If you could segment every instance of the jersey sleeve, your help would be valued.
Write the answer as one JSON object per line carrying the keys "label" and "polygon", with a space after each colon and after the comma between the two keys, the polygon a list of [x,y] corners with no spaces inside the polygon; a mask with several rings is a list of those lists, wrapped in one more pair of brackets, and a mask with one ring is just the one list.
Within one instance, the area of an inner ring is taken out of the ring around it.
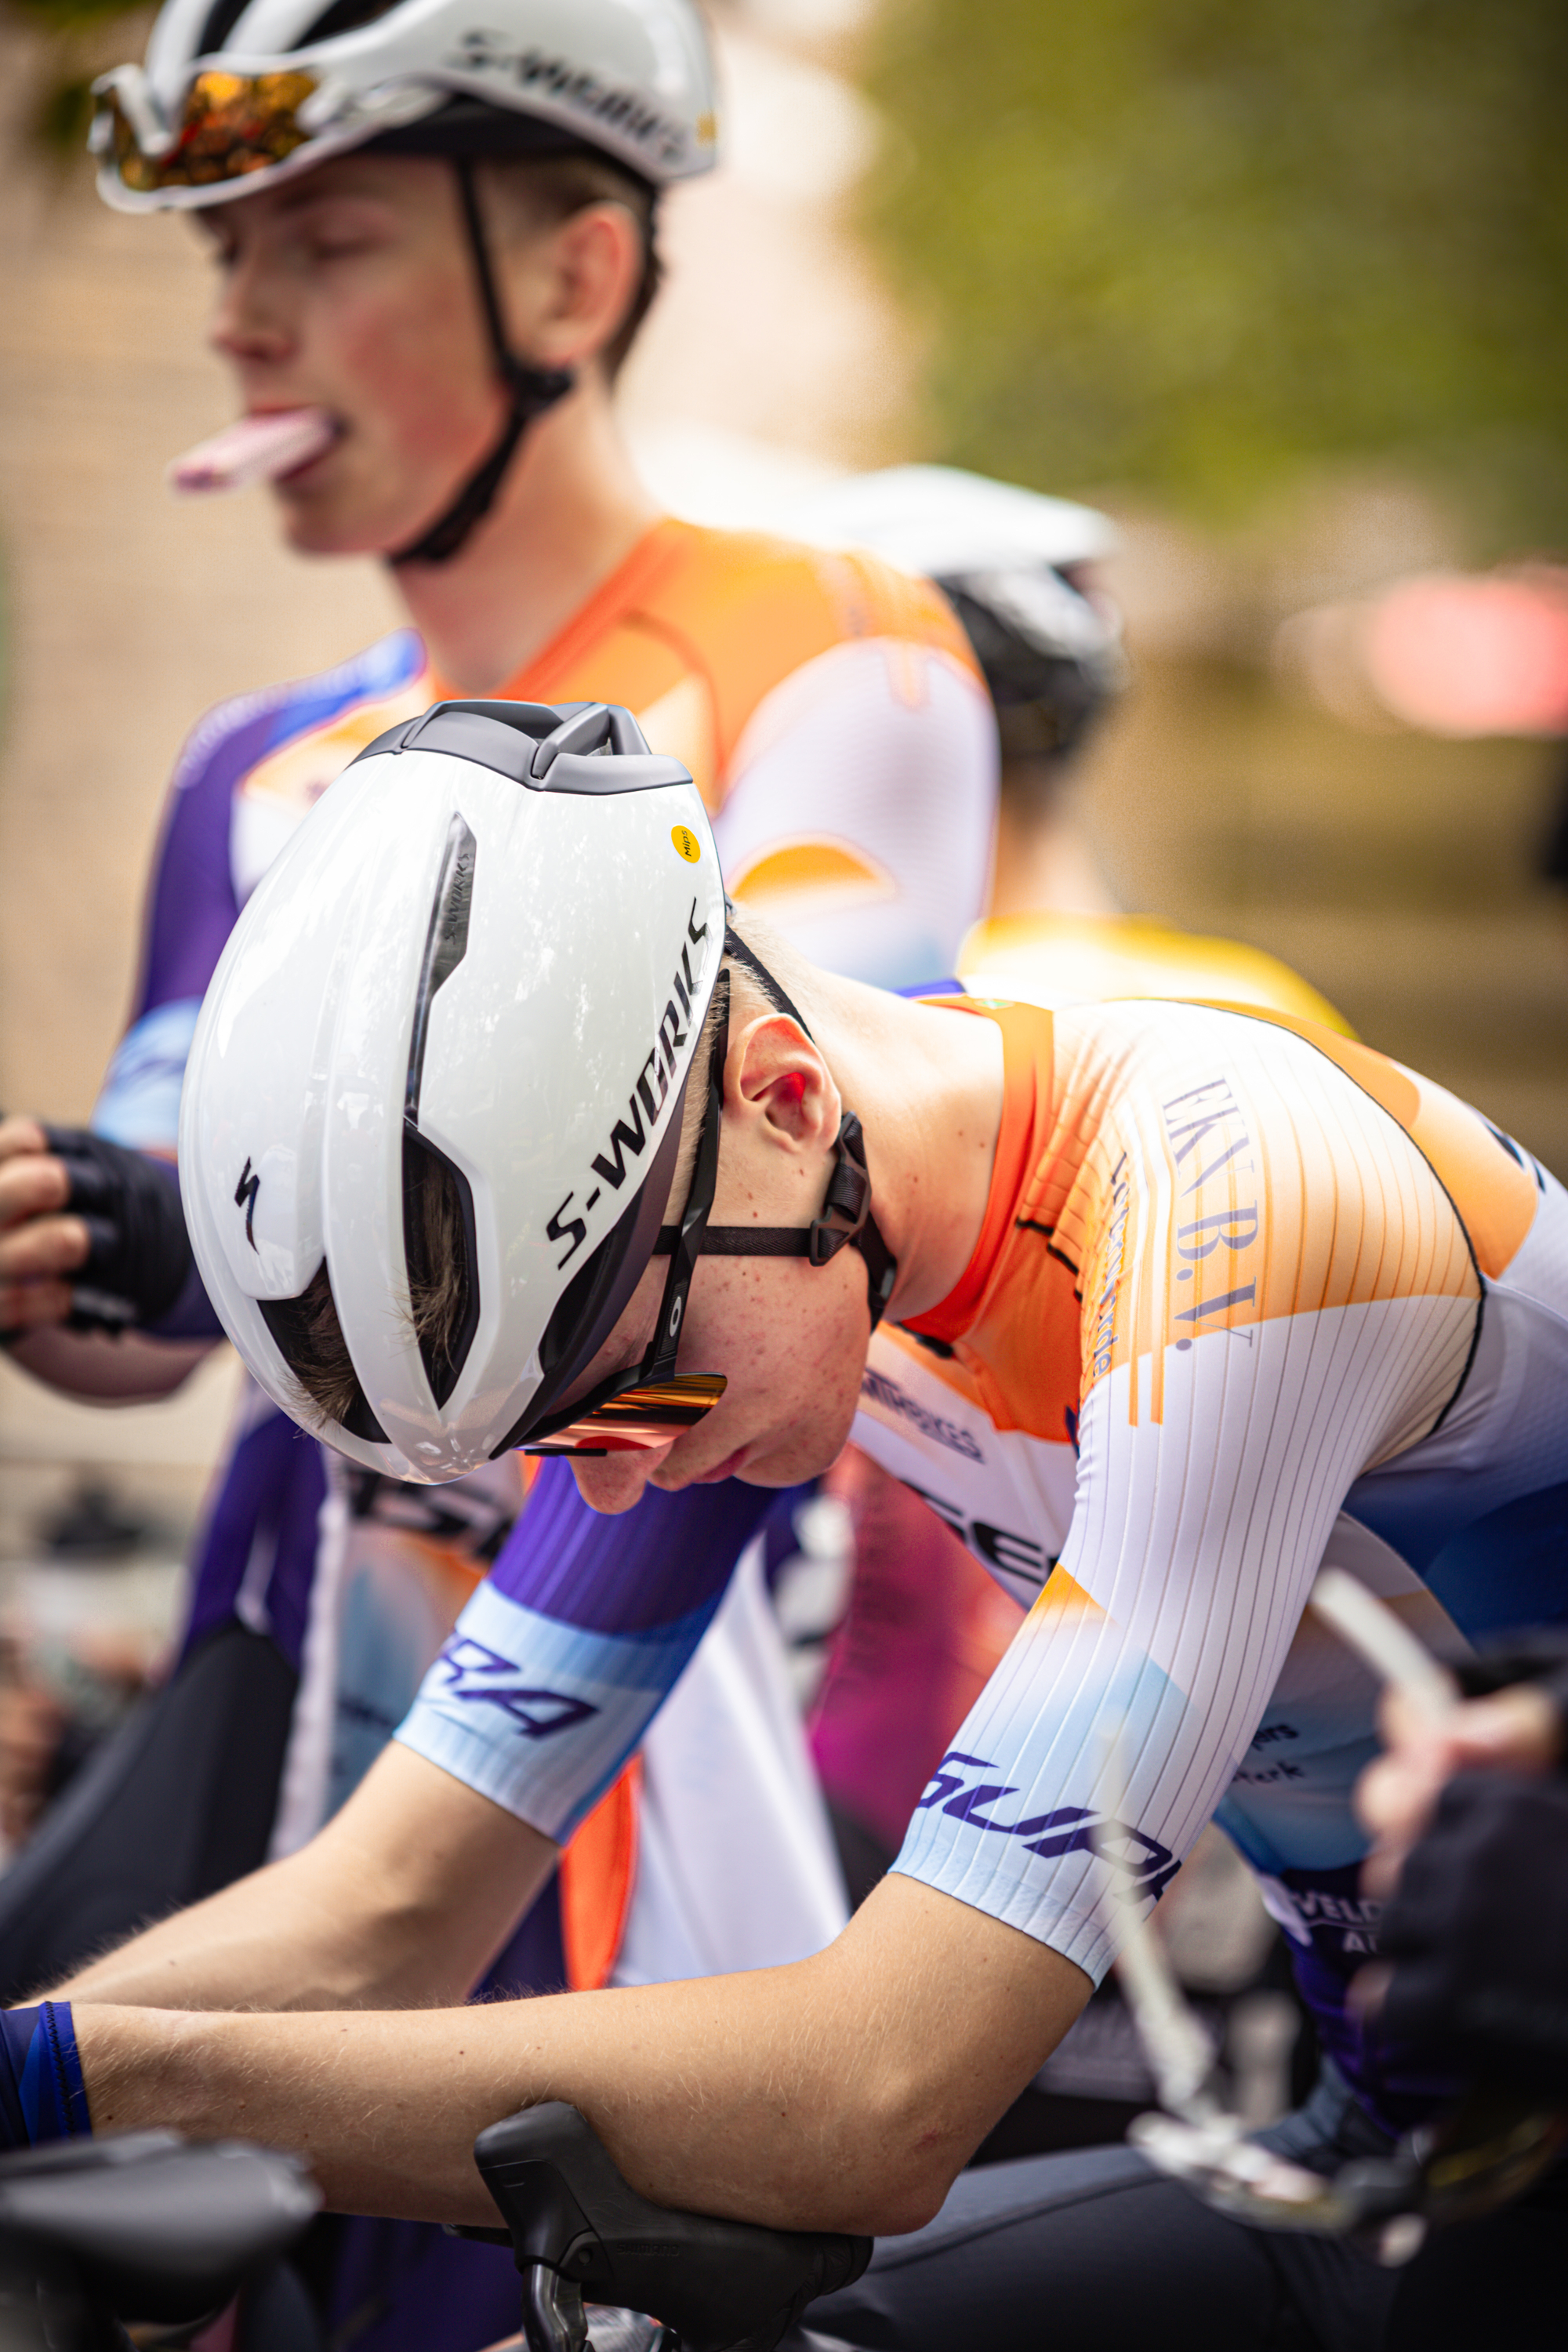
{"label": "jersey sleeve", "polygon": [[1068,1072],[1064,1118],[1097,1127],[1095,1145],[1056,1213],[1025,1203],[1080,1284],[1080,1410],[1074,1512],[1060,1559],[921,1800],[896,1867],[1047,1942],[1098,1981],[1115,1954],[1121,1906],[1160,1895],[1222,1797],[1263,1717],[1344,1495],[1363,1467],[1396,1457],[1436,1423],[1461,1382],[1478,1327],[1479,1286],[1463,1229],[1430,1166],[1395,1122],[1313,1047],[1226,1014],[1189,1008],[1172,1022],[1160,1057],[1132,1047],[1108,1104],[1074,1103]]}
{"label": "jersey sleeve", "polygon": [[203,995],[238,912],[230,867],[229,839],[233,787],[265,736],[268,713],[243,704],[208,714],[187,743],[171,783],[146,902],[141,966],[130,1024],[111,1059],[91,1120],[96,1131],[126,1147],[168,1152],[174,1150],[184,1070]]}
{"label": "jersey sleeve", "polygon": [[[344,739],[324,771],[335,774],[378,729],[421,702],[424,649],[412,631],[401,631],[319,677],[282,684],[217,706],[192,730],[171,781],[145,907],[140,970],[128,1028],[110,1062],[92,1118],[95,1130],[125,1146],[172,1155],[176,1144],[181,1086],[200,1003],[240,909],[234,851],[237,812],[248,781],[284,748],[334,730]],[[275,853],[304,811],[301,803],[267,831],[266,857]]]}
{"label": "jersey sleeve", "polygon": [[669,1496],[649,1489],[633,1512],[613,1517],[595,1513],[581,1500],[568,1464],[547,1461],[496,1565],[470,1599],[395,1737],[401,1743],[558,1843],[564,1843],[638,1743],[647,1724],[674,1686],[715,1613],[741,1553],[780,1497],[732,1480]]}
{"label": "jersey sleeve", "polygon": [[946,648],[909,638],[873,635],[834,646],[795,670],[757,705],[738,744],[714,831],[729,890],[754,907],[806,956],[838,972],[889,988],[910,988],[944,976],[954,968],[959,943],[984,907],[990,887],[998,754],[994,715],[981,683]]}

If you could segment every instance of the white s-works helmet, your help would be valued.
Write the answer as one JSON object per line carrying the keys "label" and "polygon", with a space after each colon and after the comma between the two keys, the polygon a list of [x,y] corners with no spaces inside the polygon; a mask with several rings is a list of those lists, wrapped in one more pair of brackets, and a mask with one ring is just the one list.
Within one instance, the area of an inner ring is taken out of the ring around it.
{"label": "white s-works helmet", "polygon": [[[452,1479],[538,1432],[604,1343],[655,1251],[679,1154],[683,1101],[725,948],[725,899],[706,812],[686,770],[649,752],[628,713],[605,706],[447,703],[378,739],[329,789],[241,913],[206,995],[185,1077],[179,1137],[183,1195],[197,1265],[227,1333],[267,1393],[359,1463],[405,1479]],[[347,1347],[337,1414],[309,1412],[298,1367],[313,1299]],[[437,1246],[447,1275],[445,1321],[418,1326],[411,1303]],[[427,1213],[437,1194],[447,1206],[438,1245]]]}
{"label": "white s-works helmet", "polygon": [[[91,137],[105,200],[125,211],[208,205],[306,170],[329,156],[399,132],[413,152],[448,152],[447,121],[464,132],[463,110],[514,119],[520,152],[547,152],[547,143],[587,145],[616,159],[656,189],[709,169],[716,158],[714,78],[701,21],[691,0],[166,0],[153,31],[144,65],[119,67],[94,84],[100,104]],[[444,124],[434,148],[416,136],[439,113]],[[478,151],[497,152],[493,121]]]}

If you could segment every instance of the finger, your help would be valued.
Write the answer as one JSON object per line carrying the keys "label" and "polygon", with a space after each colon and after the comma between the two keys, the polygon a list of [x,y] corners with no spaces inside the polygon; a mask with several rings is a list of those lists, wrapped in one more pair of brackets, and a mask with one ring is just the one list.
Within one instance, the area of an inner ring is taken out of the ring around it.
{"label": "finger", "polygon": [[1358,1970],[1347,1989],[1347,2000],[1352,2012],[1366,2023],[1373,2019],[1381,2009],[1393,1975],[1391,1963],[1380,1961],[1371,1963]]}
{"label": "finger", "polygon": [[1415,1841],[1397,1839],[1379,1843],[1363,1863],[1359,1876],[1361,1891],[1364,1896],[1379,1902],[1388,1902],[1397,1889],[1404,1867]]}
{"label": "finger", "polygon": [[12,1336],[49,1328],[64,1321],[73,1311],[73,1296],[70,1286],[64,1282],[53,1281],[25,1285],[0,1285],[0,1332]]}
{"label": "finger", "polygon": [[76,1271],[87,1261],[92,1241],[86,1221],[79,1216],[50,1215],[33,1219],[0,1234],[0,1281],[15,1285],[57,1277]]}
{"label": "finger", "polygon": [[1404,1752],[1396,1751],[1376,1759],[1365,1769],[1355,1784],[1352,1801],[1358,1820],[1378,1838],[1410,1837],[1418,1834],[1446,1776],[1440,1759],[1426,1757],[1414,1758]]}
{"label": "finger", "polygon": [[1535,1685],[1521,1684],[1464,1706],[1456,1714],[1448,1734],[1454,1769],[1479,1768],[1531,1772],[1548,1771],[1561,1759],[1563,1727],[1552,1700]]}
{"label": "finger", "polygon": [[47,1145],[45,1131],[37,1120],[25,1114],[0,1118],[0,1162],[18,1154],[33,1155],[47,1152]]}
{"label": "finger", "polygon": [[62,1210],[70,1196],[70,1176],[64,1163],[53,1155],[34,1152],[0,1161],[0,1230],[35,1216]]}

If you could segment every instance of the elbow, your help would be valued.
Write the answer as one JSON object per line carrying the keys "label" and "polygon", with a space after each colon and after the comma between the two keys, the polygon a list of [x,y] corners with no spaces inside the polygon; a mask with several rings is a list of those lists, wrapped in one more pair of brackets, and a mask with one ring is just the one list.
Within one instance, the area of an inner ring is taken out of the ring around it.
{"label": "elbow", "polygon": [[928,2082],[909,2084],[906,2093],[863,2104],[852,2127],[854,2146],[843,2148],[839,2176],[844,2187],[840,2217],[829,2225],[855,2235],[901,2236],[924,2227],[937,2216],[956,2177],[973,2153],[976,2138],[958,2102],[935,2098]]}
{"label": "elbow", "polygon": [[922,2180],[915,2179],[879,2184],[875,2192],[868,2199],[857,2219],[845,2224],[847,2233],[879,2238],[899,2236],[917,2231],[937,2218],[955,2174]]}

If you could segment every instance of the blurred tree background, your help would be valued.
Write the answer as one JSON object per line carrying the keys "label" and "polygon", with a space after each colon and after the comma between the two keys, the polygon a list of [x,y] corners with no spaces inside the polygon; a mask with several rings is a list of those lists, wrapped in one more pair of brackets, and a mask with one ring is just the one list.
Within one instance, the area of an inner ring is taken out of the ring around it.
{"label": "blurred tree background", "polygon": [[1223,523],[1323,463],[1373,460],[1458,497],[1480,549],[1568,538],[1568,8],[1555,0],[888,0],[865,79],[893,131],[869,195],[870,227],[905,298],[931,332],[928,435],[934,455],[1055,490],[1115,488]]}
{"label": "blurred tree background", "polygon": [[153,12],[145,5],[127,5],[127,0],[0,0],[0,9],[15,22],[46,37],[34,63],[34,84],[28,113],[35,144],[64,163],[76,163],[84,149],[92,113],[91,81],[106,64],[142,51]]}

